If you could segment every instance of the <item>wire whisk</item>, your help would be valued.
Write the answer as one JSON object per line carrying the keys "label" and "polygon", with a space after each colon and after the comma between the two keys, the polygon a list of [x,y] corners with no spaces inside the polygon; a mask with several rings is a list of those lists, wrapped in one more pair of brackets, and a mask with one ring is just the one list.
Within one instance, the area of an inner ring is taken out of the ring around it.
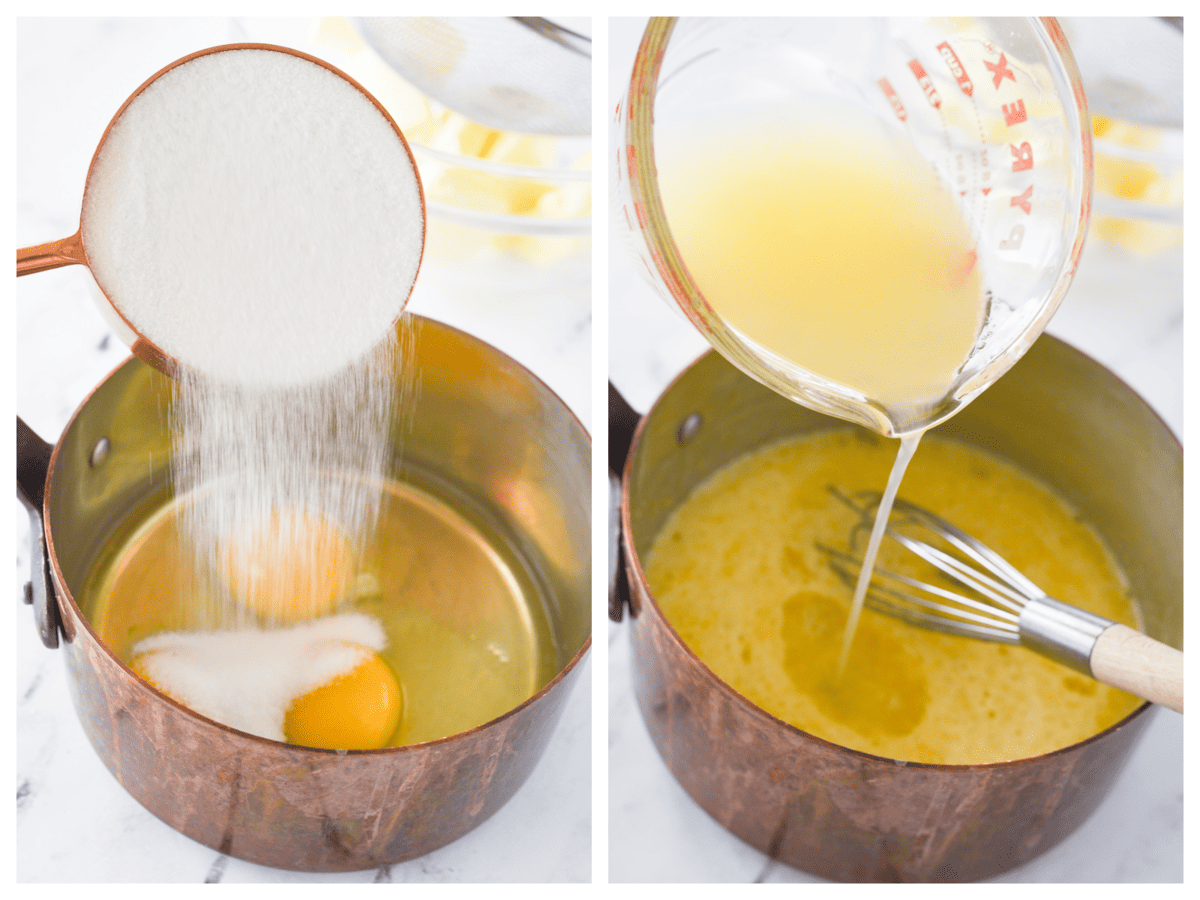
{"label": "wire whisk", "polygon": [[[1181,712],[1183,700],[1183,653],[1130,628],[1053,599],[992,549],[924,508],[896,498],[885,535],[947,575],[957,590],[876,566],[864,605],[920,627],[978,639],[1022,645],[1105,683]],[[831,493],[860,515],[849,546],[860,529],[870,529],[880,500],[879,492],[862,492],[850,496],[830,486]],[[861,560],[850,552],[816,544],[833,570],[852,590],[861,569]]]}

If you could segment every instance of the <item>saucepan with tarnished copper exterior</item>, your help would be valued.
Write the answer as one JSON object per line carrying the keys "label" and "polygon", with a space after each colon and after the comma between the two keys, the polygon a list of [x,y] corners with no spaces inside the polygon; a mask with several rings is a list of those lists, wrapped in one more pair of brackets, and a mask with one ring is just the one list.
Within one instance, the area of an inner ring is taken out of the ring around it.
{"label": "saucepan with tarnished copper exterior", "polygon": [[381,750],[349,751],[309,749],[249,735],[192,712],[139,678],[98,636],[85,583],[118,529],[170,489],[169,380],[134,357],[119,366],[84,401],[53,448],[18,420],[18,489],[33,521],[33,574],[28,594],[45,644],[62,648],[72,696],[85,731],[104,763],[132,796],[169,825],[209,847],[260,864],[306,871],[341,871],[374,867],[413,858],[455,840],[497,811],[523,783],[544,750],[590,645],[590,441],[585,429],[553,392],[509,357],[473,337],[428,319],[406,321],[406,378],[419,371],[419,384],[395,425],[395,480],[415,483],[462,509],[477,509],[484,529],[524,568],[534,586],[530,612],[543,629],[544,676],[530,698],[494,719],[449,737]]}
{"label": "saucepan with tarnished copper exterior", "polygon": [[[721,680],[686,646],[658,605],[644,575],[644,560],[661,526],[694,488],[722,466],[762,445],[841,423],[788,401],[710,352],[681,374],[641,420],[610,393],[610,467],[622,473],[620,513],[624,572],[617,570],[610,614],[618,620],[628,604],[635,695],[653,740],[676,779],[723,827],[770,856],[819,876],[842,881],[962,881],[983,879],[1022,864],[1061,841],[1090,815],[1109,790],[1154,711],[1145,703],[1115,725],[1077,744],[1040,756],[982,765],[930,765],[882,758],[834,744],[797,729],[757,707]],[[1164,423],[1134,392],[1105,368],[1058,340],[1043,335],[1011,371],[937,430],[1003,457],[1052,486],[1105,536],[1140,602],[1144,629],[1152,638],[1182,648],[1182,447]]]}

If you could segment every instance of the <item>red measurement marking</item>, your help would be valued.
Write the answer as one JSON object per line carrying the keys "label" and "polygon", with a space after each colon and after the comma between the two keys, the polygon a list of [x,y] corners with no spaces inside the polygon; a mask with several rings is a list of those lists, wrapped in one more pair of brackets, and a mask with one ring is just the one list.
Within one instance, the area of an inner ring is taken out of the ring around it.
{"label": "red measurement marking", "polygon": [[987,188],[983,188],[981,189],[984,196],[987,196],[992,188],[988,187]]}
{"label": "red measurement marking", "polygon": [[648,217],[645,208],[644,203],[635,200],[634,205],[634,211],[638,224],[639,228],[644,229],[648,226]]}
{"label": "red measurement marking", "polygon": [[1001,52],[999,61],[995,64],[984,61],[985,66],[993,73],[993,84],[996,89],[999,89],[1002,79],[1006,77],[1014,82],[1016,81],[1014,73],[1008,66],[1005,54]]}
{"label": "red measurement marking", "polygon": [[1013,156],[1012,169],[1013,172],[1025,171],[1033,168],[1034,164],[1032,146],[1027,142],[1023,142],[1019,147],[1014,144],[1010,144],[1010,150]]}
{"label": "red measurement marking", "polygon": [[909,61],[908,66],[916,78],[918,83],[926,95],[933,107],[940,109],[941,99],[939,94],[933,84],[932,80],[916,58]]}
{"label": "red measurement marking", "polygon": [[1023,99],[1019,98],[1014,104],[1008,105],[1002,105],[1002,109],[1007,127],[1027,121],[1027,115]]}
{"label": "red measurement marking", "polygon": [[951,268],[950,279],[952,286],[957,287],[961,286],[976,264],[977,260],[977,254],[975,250],[971,250],[963,256],[957,264]]}
{"label": "red measurement marking", "polygon": [[943,42],[936,47],[942,56],[963,93],[967,96],[972,96],[973,90],[973,84],[961,62],[948,42]]}
{"label": "red measurement marking", "polygon": [[1010,199],[1010,206],[1015,207],[1019,207],[1026,215],[1031,214],[1031,198],[1033,191],[1033,185],[1031,185],[1020,195]]}
{"label": "red measurement marking", "polygon": [[907,116],[906,111],[897,93],[886,78],[880,78],[877,83],[884,95],[889,101],[898,117],[902,121],[906,121]]}

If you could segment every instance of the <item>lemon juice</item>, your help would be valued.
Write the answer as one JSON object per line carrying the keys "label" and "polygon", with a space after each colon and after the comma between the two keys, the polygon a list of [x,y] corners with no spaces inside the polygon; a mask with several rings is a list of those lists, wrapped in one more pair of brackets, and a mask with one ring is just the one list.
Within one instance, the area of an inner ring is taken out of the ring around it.
{"label": "lemon juice", "polygon": [[656,134],[656,155],[662,199],[670,230],[690,273],[712,310],[751,343],[822,379],[838,383],[900,415],[943,399],[977,340],[985,313],[982,280],[973,238],[955,199],[938,179],[932,167],[898,132],[845,109],[757,109]]}

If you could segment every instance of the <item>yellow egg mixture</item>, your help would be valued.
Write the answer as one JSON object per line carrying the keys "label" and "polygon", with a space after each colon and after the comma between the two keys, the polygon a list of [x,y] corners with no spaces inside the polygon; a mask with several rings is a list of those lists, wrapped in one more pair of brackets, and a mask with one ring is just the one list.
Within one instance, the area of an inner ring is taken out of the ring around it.
{"label": "yellow egg mixture", "polygon": [[[832,484],[846,491],[881,490],[893,462],[896,444],[861,430],[837,430],[802,437],[758,450],[724,468],[696,489],[664,525],[646,559],[647,582],[671,625],[711,671],[756,705],[794,726],[841,745],[885,757],[925,763],[972,764],[1026,757],[1068,746],[1117,722],[1143,702],[1019,647],[942,634],[864,609],[843,677],[836,677],[837,660],[852,593],[827,566],[814,541],[844,549],[858,517],[826,490]],[[1096,533],[1044,485],[1005,462],[952,439],[926,433],[902,484],[900,497],[935,512],[999,552],[1051,596],[1136,628],[1135,609],[1121,572]],[[880,550],[879,566],[894,571],[920,573],[916,558],[887,539]]]}

